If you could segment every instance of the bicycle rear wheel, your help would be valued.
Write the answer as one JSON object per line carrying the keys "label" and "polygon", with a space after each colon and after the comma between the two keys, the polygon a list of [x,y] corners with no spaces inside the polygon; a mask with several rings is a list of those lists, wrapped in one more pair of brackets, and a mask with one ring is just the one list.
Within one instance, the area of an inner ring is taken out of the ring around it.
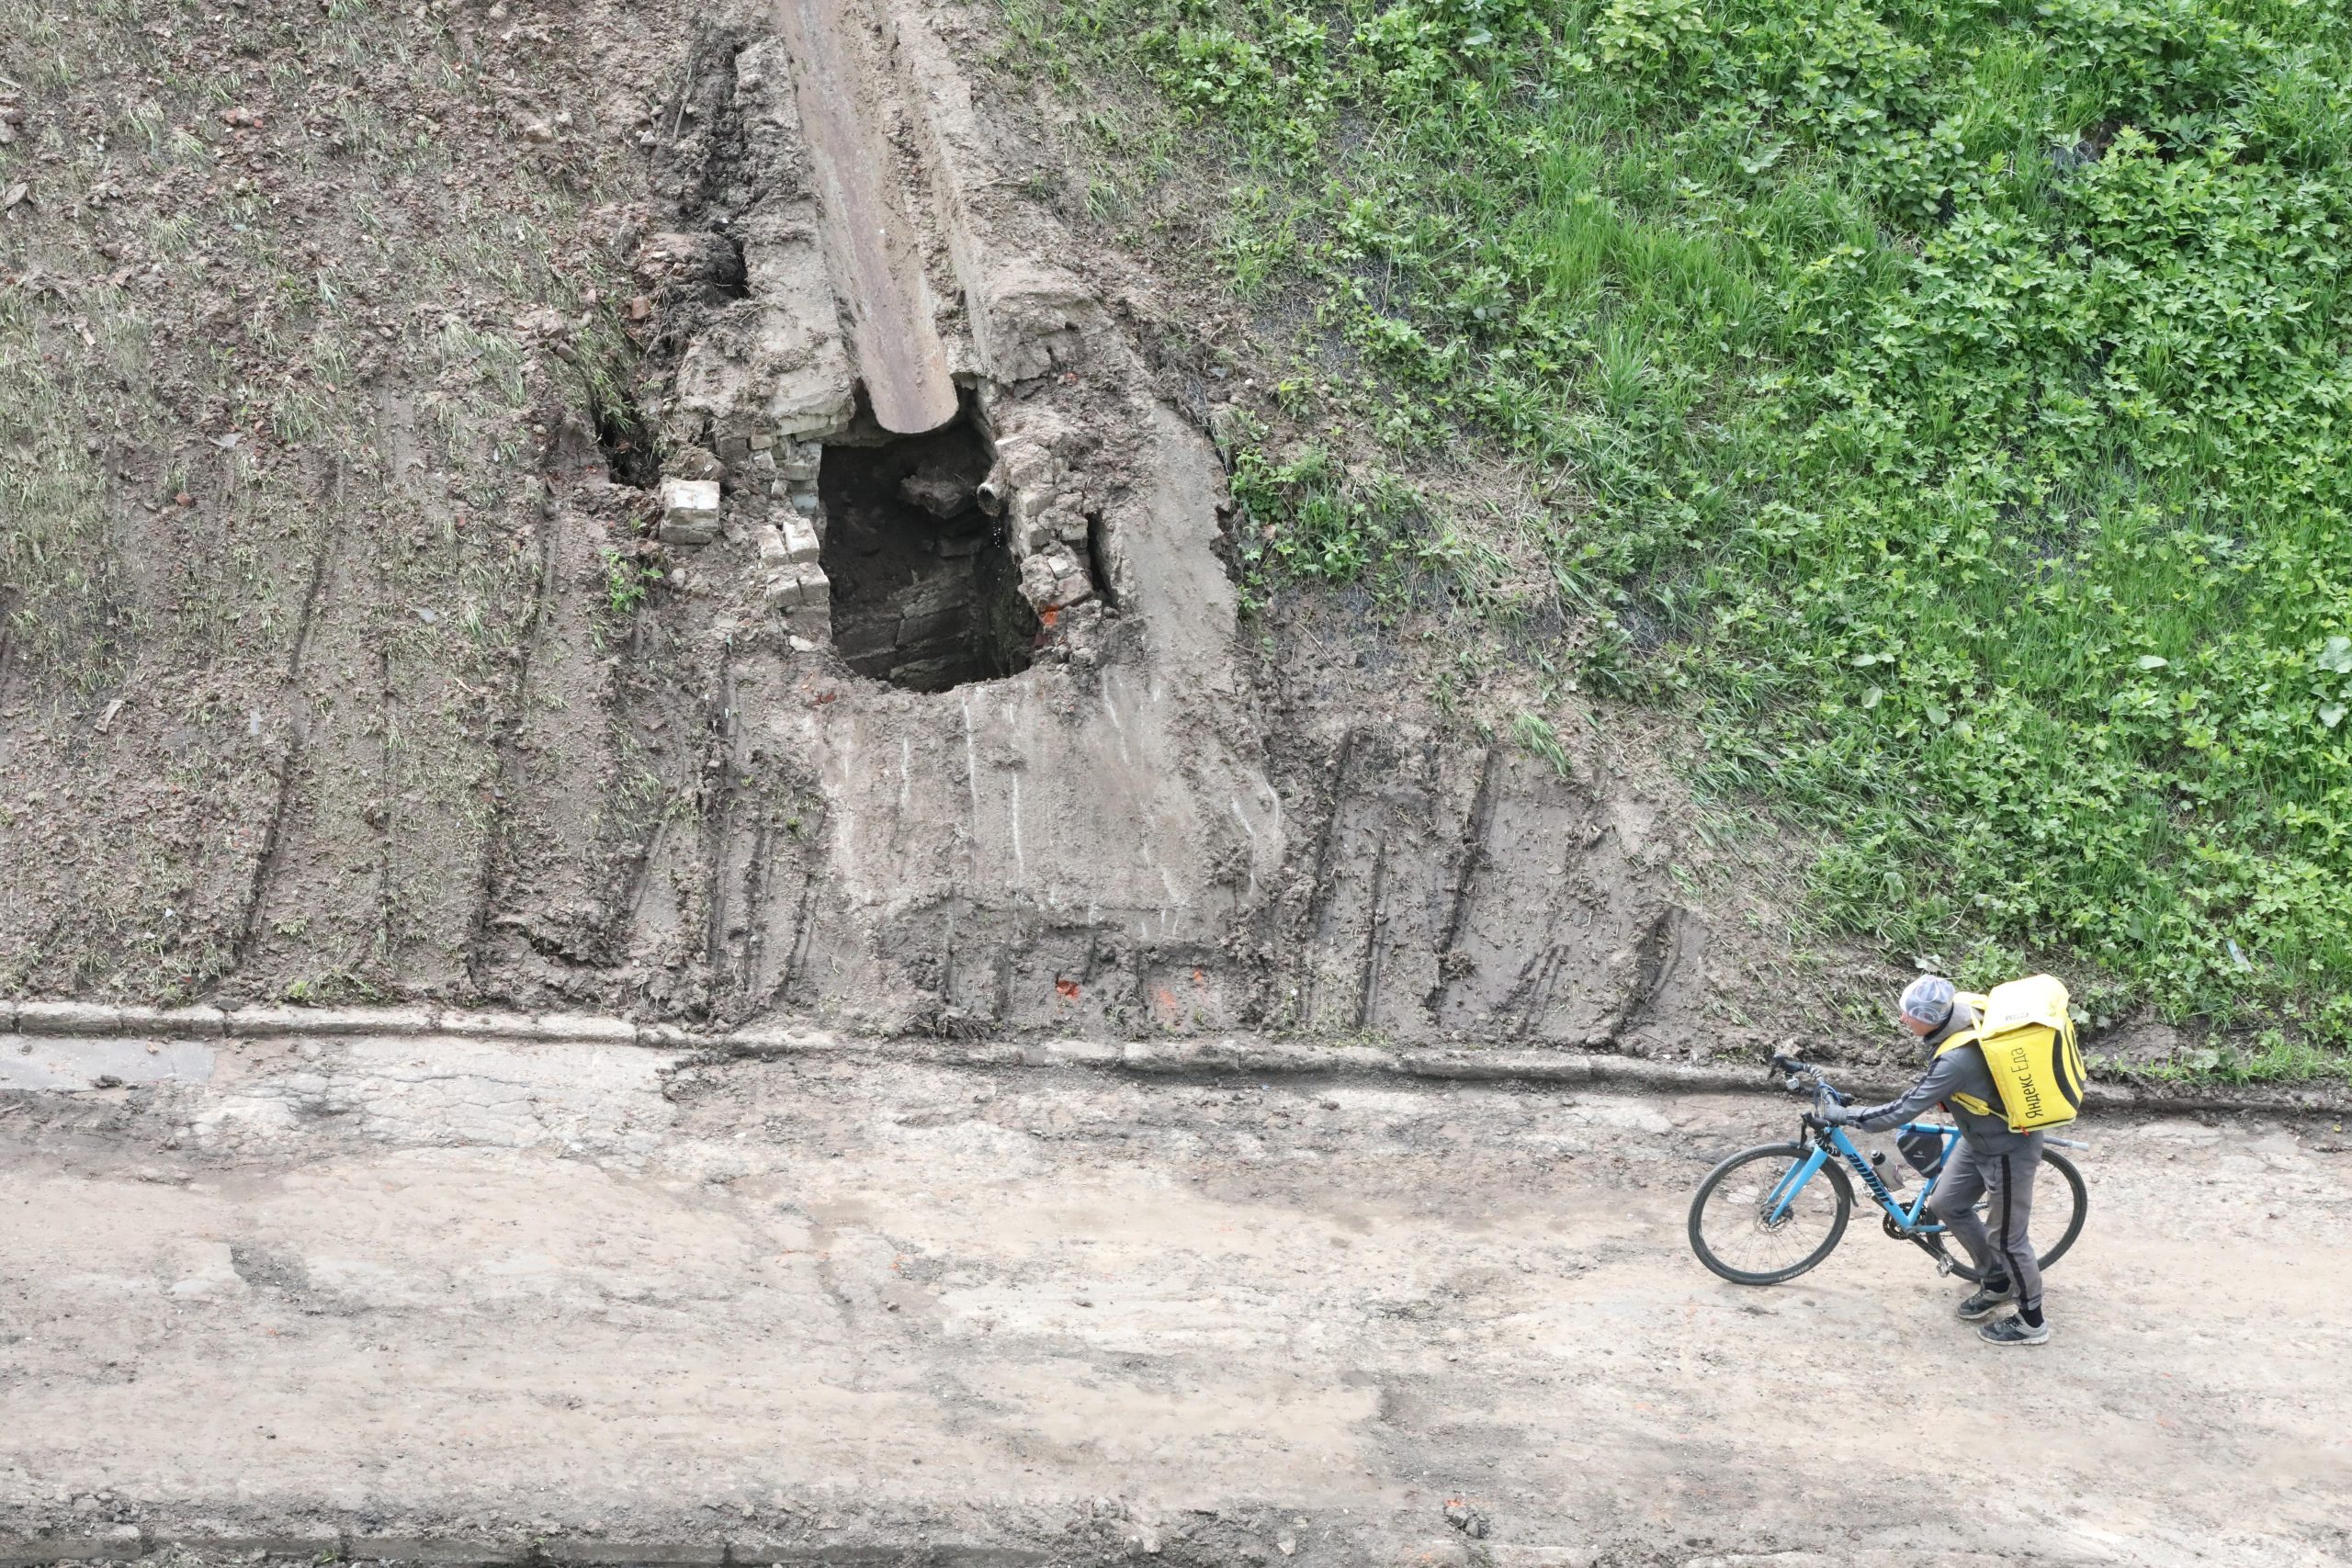
{"label": "bicycle rear wheel", "polygon": [[1773,1219],[1766,1213],[1784,1176],[1811,1152],[1803,1143],[1752,1147],[1726,1158],[1703,1179],[1691,1201],[1687,1232],[1695,1255],[1713,1273],[1736,1283],[1761,1285],[1785,1281],[1815,1267],[1835,1248],[1848,1226],[1853,1205],[1852,1187],[1842,1167],[1833,1160],[1823,1167]]}
{"label": "bicycle rear wheel", "polygon": [[[2037,1265],[2046,1270],[2069,1250],[2080,1235],[2086,1222],[2087,1204],[2086,1188],[2077,1168],[2064,1156],[2045,1146],[2042,1156],[2043,1168],[2036,1181],[2031,1229],[2040,1235],[2050,1235],[2054,1223],[2056,1240],[2045,1247],[2038,1247]],[[1973,1282],[1980,1282],[1983,1276],[1962,1247],[1948,1245],[1944,1235],[1925,1237],[1931,1249],[1949,1259],[1955,1276]],[[1989,1199],[1973,1205],[1981,1220],[1985,1212]]]}

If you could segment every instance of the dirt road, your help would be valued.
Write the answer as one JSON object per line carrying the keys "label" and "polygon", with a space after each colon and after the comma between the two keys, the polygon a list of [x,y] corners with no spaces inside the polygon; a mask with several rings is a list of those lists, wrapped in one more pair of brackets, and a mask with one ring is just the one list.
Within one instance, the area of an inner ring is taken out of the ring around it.
{"label": "dirt road", "polygon": [[729,1541],[737,1562],[1640,1562],[2312,1563],[2346,1560],[2352,1396],[2352,1158],[2334,1124],[2118,1120],[2089,1129],[2094,1225],[2050,1280],[2055,1340],[2042,1352],[1990,1352],[1950,1317],[1955,1287],[1862,1224],[1815,1275],[1773,1291],[1718,1283],[1683,1246],[1683,1204],[1709,1161],[1792,1123],[1776,1100],[1317,1080],[1155,1083],[1075,1069],[974,1072],[821,1059],[702,1064],[649,1050],[413,1039],[175,1046],[2,1040],[0,1108],[0,1537],[61,1534],[131,1550],[161,1540],[233,1538],[397,1554],[424,1537],[479,1556],[549,1547],[684,1559]]}

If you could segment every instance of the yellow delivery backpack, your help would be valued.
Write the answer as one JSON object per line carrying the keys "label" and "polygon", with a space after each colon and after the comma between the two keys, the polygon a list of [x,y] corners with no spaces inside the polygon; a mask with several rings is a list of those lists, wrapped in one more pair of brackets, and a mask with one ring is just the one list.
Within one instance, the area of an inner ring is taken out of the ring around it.
{"label": "yellow delivery backpack", "polygon": [[1997,986],[1988,994],[1962,994],[1958,999],[1974,1007],[1983,1021],[1977,1029],[1960,1032],[1939,1047],[1939,1055],[1973,1043],[1981,1048],[2001,1101],[1997,1108],[1965,1094],[1951,1097],[1962,1108],[1979,1115],[2004,1114],[2012,1131],[2026,1132],[2068,1123],[2079,1114],[2086,1077],[2064,986],[2052,976],[2035,976]]}

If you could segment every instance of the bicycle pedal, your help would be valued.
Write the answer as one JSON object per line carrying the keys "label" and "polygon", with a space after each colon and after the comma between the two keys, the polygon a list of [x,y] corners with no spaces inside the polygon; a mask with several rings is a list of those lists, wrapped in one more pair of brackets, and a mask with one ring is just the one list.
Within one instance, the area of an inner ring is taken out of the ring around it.
{"label": "bicycle pedal", "polygon": [[1939,1253],[1937,1258],[1937,1263],[1939,1277],[1950,1276],[1954,1270],[1953,1261],[1949,1256]]}

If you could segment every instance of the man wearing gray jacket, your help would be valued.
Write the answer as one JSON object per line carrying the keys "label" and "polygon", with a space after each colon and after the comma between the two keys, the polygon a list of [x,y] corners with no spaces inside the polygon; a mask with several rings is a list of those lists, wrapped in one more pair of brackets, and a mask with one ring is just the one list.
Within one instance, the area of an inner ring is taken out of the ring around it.
{"label": "man wearing gray jacket", "polygon": [[[1944,1043],[1982,1021],[1948,979],[1928,975],[1913,982],[1900,998],[1901,1021],[1928,1049],[1927,1071],[1914,1087],[1895,1100],[1873,1107],[1832,1109],[1822,1121],[1873,1133],[1890,1130],[1943,1101],[1959,1125],[1961,1137],[1950,1154],[1930,1201],[1931,1213],[1973,1258],[1983,1284],[1957,1308],[1962,1321],[1982,1322],[2014,1301],[2016,1314],[1981,1323],[1980,1338],[1998,1346],[2044,1345],[2051,1334],[2042,1311],[2041,1276],[2028,1233],[2035,1177],[2042,1161],[2043,1134],[2011,1131],[1981,1048],[1971,1043],[1945,1052]],[[1994,1109],[1991,1116],[1974,1114],[1953,1097],[1965,1096]],[[1974,1206],[1989,1195],[1986,1217],[1979,1218]]]}

